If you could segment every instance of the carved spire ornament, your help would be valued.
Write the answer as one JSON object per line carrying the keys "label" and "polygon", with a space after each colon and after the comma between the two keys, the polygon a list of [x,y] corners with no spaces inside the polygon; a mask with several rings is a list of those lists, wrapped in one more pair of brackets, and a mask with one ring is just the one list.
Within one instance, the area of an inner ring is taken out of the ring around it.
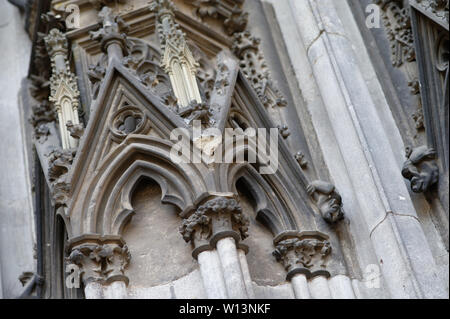
{"label": "carved spire ornament", "polygon": [[50,94],[49,101],[53,103],[57,113],[58,117],[62,146],[63,149],[69,149],[77,147],[77,139],[72,137],[66,125],[69,121],[74,125],[80,125],[78,113],[79,99],[79,93],[75,75],[71,72],[69,62],[67,59],[68,47],[67,39],[63,33],[57,29],[52,29],[45,38],[46,47],[51,59],[52,75],[50,79]]}
{"label": "carved spire ornament", "polygon": [[169,76],[175,96],[176,96],[181,107],[188,107],[191,102],[202,103],[202,101],[196,77],[197,68],[199,65],[195,60],[186,42],[185,35],[181,30],[180,26],[176,23],[173,11],[174,7],[173,3],[169,0],[154,0],[149,9],[157,13],[157,30],[160,43],[163,54],[161,61],[161,65]]}

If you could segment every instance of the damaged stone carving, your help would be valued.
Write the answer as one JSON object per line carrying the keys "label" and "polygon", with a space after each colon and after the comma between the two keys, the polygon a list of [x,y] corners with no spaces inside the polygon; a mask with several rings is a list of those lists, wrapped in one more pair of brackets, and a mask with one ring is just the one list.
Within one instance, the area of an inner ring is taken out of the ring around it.
{"label": "damaged stone carving", "polygon": [[424,145],[413,149],[408,147],[406,150],[406,157],[407,159],[403,165],[402,172],[403,177],[410,180],[412,192],[419,193],[425,192],[438,182],[439,176],[439,169],[435,160],[436,158],[436,153],[434,149]]}
{"label": "damaged stone carving", "polygon": [[236,5],[231,9],[231,11],[229,17],[225,19],[224,24],[225,31],[226,31],[228,35],[232,35],[237,32],[243,32],[245,29],[247,25],[248,21],[248,14],[249,13],[245,12]]}
{"label": "damaged stone carving", "polygon": [[107,53],[110,59],[114,56],[122,58],[125,45],[125,41],[126,37],[125,32],[129,31],[129,27],[124,21],[121,17],[113,13],[112,9],[108,7],[103,7],[98,14],[102,26],[99,30],[90,32],[91,39],[100,41],[102,50],[103,52]]}
{"label": "damaged stone carving", "polygon": [[178,109],[178,113],[179,115],[184,118],[187,123],[190,124],[195,120],[199,120],[204,125],[209,123],[209,121],[211,114],[209,107],[204,103],[197,103],[196,101],[192,101],[187,107]]}
{"label": "damaged stone carving", "polygon": [[52,197],[55,207],[58,207],[66,204],[69,198],[70,185],[68,181],[68,173],[72,164],[75,154],[75,149],[59,150],[55,149],[48,155],[49,167],[48,176],[52,186]]}
{"label": "damaged stone carving", "polygon": [[307,188],[307,192],[319,210],[321,215],[327,222],[331,223],[335,223],[344,218],[344,213],[343,208],[342,199],[340,195],[333,184],[323,181],[318,180],[310,183]]}
{"label": "damaged stone carving", "polygon": [[307,168],[308,164],[308,162],[305,157],[305,154],[303,152],[299,151],[294,156],[294,157],[297,161],[302,169],[303,169]]}
{"label": "damaged stone carving", "polygon": [[100,88],[100,85],[105,75],[106,69],[104,65],[106,63],[102,63],[102,61],[100,61],[95,65],[93,65],[89,66],[89,70],[88,70],[87,74],[92,86],[92,96],[94,100],[96,99]]}
{"label": "damaged stone carving", "polygon": [[93,6],[99,10],[103,7],[112,4],[125,4],[126,2],[126,0],[89,0],[89,1]]}
{"label": "damaged stone carving", "polygon": [[127,246],[121,243],[84,243],[73,247],[69,257],[65,258],[67,263],[77,265],[81,270],[81,278],[85,284],[94,281],[104,284],[108,284],[114,281],[120,280],[128,284],[129,280],[125,275],[125,269],[130,262],[131,256]]}
{"label": "damaged stone carving", "polygon": [[68,122],[67,120],[66,126],[70,134],[70,136],[76,139],[80,139],[84,132],[84,126],[81,124],[74,124],[70,119]]}
{"label": "damaged stone carving", "polygon": [[30,94],[35,101],[31,108],[32,110],[32,114],[29,120],[34,128],[34,135],[36,140],[42,143],[47,140],[47,136],[51,133],[47,125],[47,124],[56,121],[56,115],[48,99],[49,92],[49,88],[50,82],[41,77],[37,77],[35,76],[31,79],[29,88]]}
{"label": "damaged stone carving", "polygon": [[199,18],[203,21],[207,17],[223,21],[223,26],[226,33],[231,36],[235,33],[244,31],[247,25],[248,21],[248,13],[243,11],[238,5],[244,1],[235,1],[234,6],[231,5],[219,0],[186,0],[194,7],[193,14]]}
{"label": "damaged stone carving", "polygon": [[443,22],[448,24],[449,22],[449,0],[412,0],[411,2],[415,4],[418,7],[430,14],[437,20],[441,20]]}
{"label": "damaged stone carving", "polygon": [[296,231],[287,231],[278,236],[274,240],[276,249],[272,252],[277,261],[282,263],[287,272],[287,281],[297,274],[303,274],[308,278],[314,277],[320,275],[329,277],[330,273],[326,269],[326,261],[331,252],[331,245],[326,235],[319,232],[313,231],[298,232]]}

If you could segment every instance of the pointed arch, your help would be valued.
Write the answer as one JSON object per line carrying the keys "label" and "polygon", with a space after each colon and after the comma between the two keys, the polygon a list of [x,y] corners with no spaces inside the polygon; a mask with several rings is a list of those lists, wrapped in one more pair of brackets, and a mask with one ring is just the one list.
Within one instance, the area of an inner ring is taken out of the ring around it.
{"label": "pointed arch", "polygon": [[204,164],[193,164],[187,160],[183,163],[174,163],[170,157],[170,151],[173,144],[169,141],[149,136],[139,135],[130,135],[112,152],[105,158],[99,166],[96,174],[90,180],[80,207],[73,210],[71,214],[78,214],[81,218],[70,218],[82,221],[77,229],[80,234],[87,233],[94,233],[104,235],[120,235],[124,225],[134,213],[131,203],[131,195],[135,186],[143,176],[153,179],[161,188],[162,192],[162,202],[172,204],[180,210],[180,216],[184,216],[192,210],[197,201],[208,195],[208,191],[215,190],[213,179],[209,177],[210,173]]}

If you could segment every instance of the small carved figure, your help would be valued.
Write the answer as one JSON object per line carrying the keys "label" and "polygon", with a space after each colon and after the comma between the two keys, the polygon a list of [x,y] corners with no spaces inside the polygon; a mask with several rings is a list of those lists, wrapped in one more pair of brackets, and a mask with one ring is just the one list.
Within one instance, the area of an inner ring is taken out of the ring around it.
{"label": "small carved figure", "polygon": [[426,192],[433,184],[437,183],[439,176],[439,170],[435,160],[436,156],[435,150],[424,145],[413,149],[408,147],[406,150],[406,155],[407,159],[403,165],[402,172],[403,177],[410,180],[412,191],[416,193]]}
{"label": "small carved figure", "polygon": [[310,183],[307,189],[308,194],[309,194],[317,206],[322,216],[326,221],[330,223],[334,223],[344,218],[344,212],[342,208],[342,199],[340,195],[333,184],[323,181],[314,181]]}
{"label": "small carved figure", "polygon": [[80,139],[84,132],[84,126],[81,124],[74,124],[70,119],[68,122],[67,120],[66,126],[72,138]]}

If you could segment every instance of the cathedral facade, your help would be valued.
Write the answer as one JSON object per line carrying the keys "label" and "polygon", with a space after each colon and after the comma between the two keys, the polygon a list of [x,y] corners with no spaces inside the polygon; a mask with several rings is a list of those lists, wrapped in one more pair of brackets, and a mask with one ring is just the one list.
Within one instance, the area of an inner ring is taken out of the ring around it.
{"label": "cathedral facade", "polygon": [[6,298],[131,299],[151,298],[204,299],[448,299],[449,250],[448,110],[449,0],[2,0],[0,7],[1,76],[0,157],[0,297]]}

